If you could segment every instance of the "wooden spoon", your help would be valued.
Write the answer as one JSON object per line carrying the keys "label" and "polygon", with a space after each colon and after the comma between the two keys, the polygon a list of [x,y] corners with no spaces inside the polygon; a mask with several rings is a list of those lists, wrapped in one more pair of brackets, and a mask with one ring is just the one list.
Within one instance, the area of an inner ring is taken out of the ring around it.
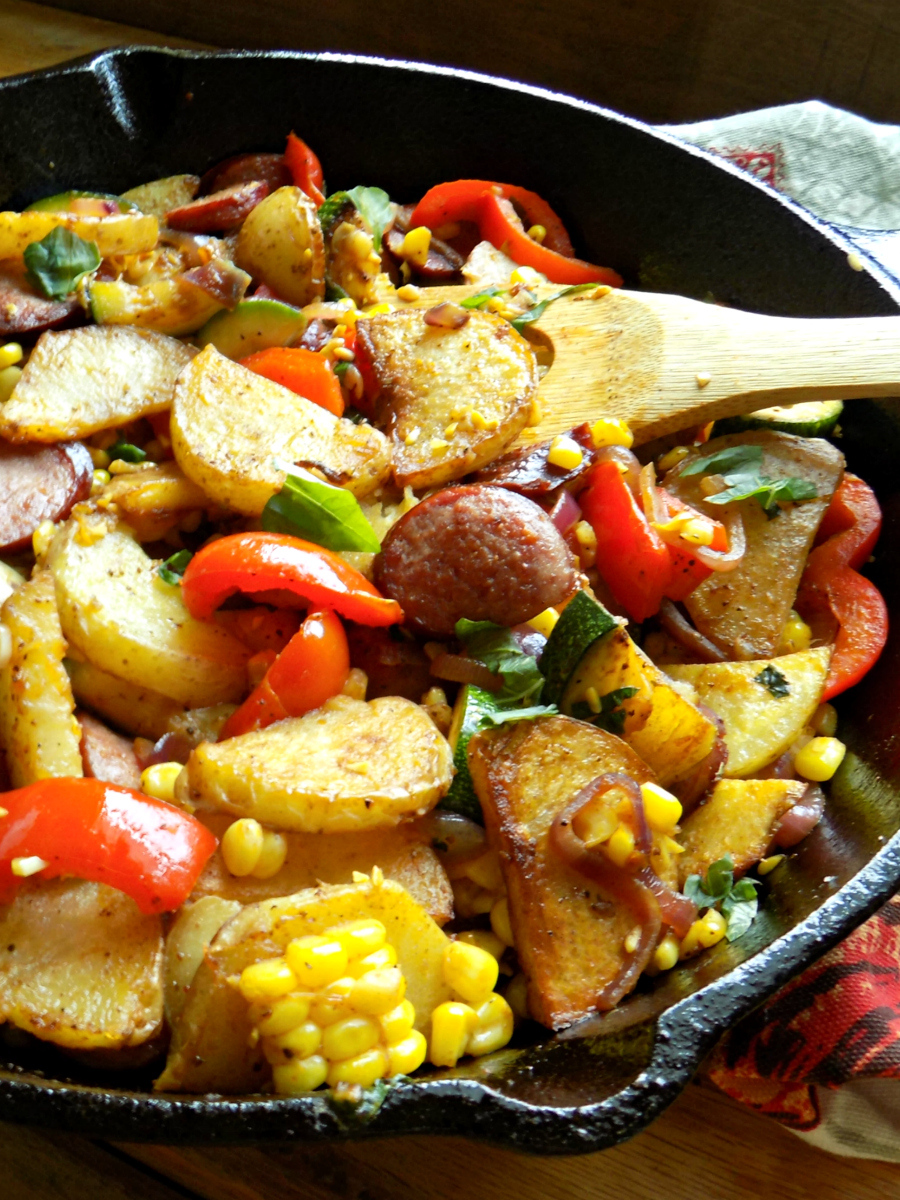
{"label": "wooden spoon", "polygon": [[[519,442],[535,442],[602,415],[628,420],[638,443],[722,417],[804,401],[900,395],[900,317],[811,319],[771,317],[705,303],[676,295],[635,292],[599,287],[593,291],[563,297],[550,303],[537,321],[527,327],[529,337],[551,350],[554,359],[538,390],[543,414],[540,425],[525,430]],[[423,289],[416,307],[458,301],[479,292],[475,285]],[[540,299],[561,289],[549,285],[536,290]]]}

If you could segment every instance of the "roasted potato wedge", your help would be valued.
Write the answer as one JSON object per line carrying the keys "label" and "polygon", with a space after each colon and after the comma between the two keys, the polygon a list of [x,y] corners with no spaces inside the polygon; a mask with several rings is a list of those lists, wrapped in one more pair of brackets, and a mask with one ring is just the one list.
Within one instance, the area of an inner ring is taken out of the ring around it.
{"label": "roasted potato wedge", "polygon": [[[318,884],[344,884],[352,882],[354,872],[370,873],[377,864],[386,877],[402,885],[439,925],[444,925],[453,916],[453,892],[445,872],[427,834],[417,822],[403,822],[399,826],[356,833],[332,834],[289,833],[285,835],[288,849],[285,864],[276,875],[267,879],[233,876],[227,871],[220,849],[209,860],[194,889],[194,896],[214,895],[246,904],[295,893]],[[220,840],[234,818],[223,814],[205,814],[200,819]]]}
{"label": "roasted potato wedge", "polygon": [[238,236],[235,263],[263,283],[288,303],[301,307],[323,297],[325,284],[325,261],[323,237],[315,205],[298,187],[286,186],[277,189],[254,208],[244,222]]}
{"label": "roasted potato wedge", "polygon": [[170,210],[188,203],[196,197],[200,184],[200,177],[186,174],[166,177],[140,185],[121,194],[124,199],[136,205],[141,212],[153,216],[162,221]]}
{"label": "roasted potato wedge", "polygon": [[596,1010],[596,996],[620,974],[630,958],[623,942],[636,923],[633,910],[607,896],[560,860],[548,846],[548,831],[555,818],[579,790],[602,773],[623,772],[639,783],[653,781],[653,772],[621,739],[585,723],[559,715],[476,733],[469,743],[468,760],[475,789],[482,806],[490,844],[499,851],[518,957],[529,982],[528,999],[531,1015],[550,1028],[560,1029]]}
{"label": "roasted potato wedge", "polygon": [[386,927],[388,940],[396,949],[399,966],[408,980],[406,995],[416,1009],[416,1028],[428,1035],[432,1010],[452,996],[443,978],[443,955],[449,939],[402,887],[373,873],[373,879],[348,885],[312,889],[284,898],[250,905],[224,925],[215,936],[205,958],[196,973],[180,1019],[174,1024],[172,1044],[165,1070],[154,1086],[159,1090],[235,1094],[262,1090],[271,1078],[270,1069],[258,1047],[249,1047],[250,1027],[245,1000],[226,981],[252,963],[281,953],[294,937],[320,933],[331,925],[367,916],[378,918]]}
{"label": "roasted potato wedge", "polygon": [[133,735],[156,740],[169,730],[169,720],[185,712],[184,706],[161,694],[110,674],[91,663],[70,656],[64,661],[74,695],[79,703],[95,711],[119,728]]}
{"label": "roasted potato wedge", "polygon": [[42,1039],[75,1050],[115,1049],[137,1046],[153,1038],[161,1028],[163,1013],[163,945],[161,917],[142,914],[131,898],[107,885],[70,879],[26,883],[11,904],[0,909],[0,1017]]}
{"label": "roasted potato wedge", "polygon": [[742,875],[765,855],[782,816],[799,801],[808,786],[805,781],[775,779],[761,780],[722,779],[716,785],[708,800],[684,821],[677,841],[684,847],[684,854],[678,857],[679,886],[683,887],[686,879],[693,874],[705,875],[710,865],[727,854],[731,854],[736,875]]}
{"label": "roasted potato wedge", "polygon": [[242,905],[235,900],[227,900],[214,895],[207,895],[182,907],[166,936],[164,964],[164,1003],[166,1019],[172,1027],[179,1018],[184,1008],[192,981],[215,935],[224,923],[240,912]]}
{"label": "roasted potato wedge", "polygon": [[486,464],[508,446],[527,424],[538,382],[537,362],[530,344],[505,320],[493,313],[473,311],[463,328],[451,329],[426,325],[422,308],[409,308],[358,321],[360,342],[381,392],[376,402],[376,424],[388,431],[394,446],[394,477],[400,487],[431,488],[460,477]]}
{"label": "roasted potato wedge", "polygon": [[97,431],[122,425],[137,418],[163,411],[171,405],[176,378],[196,352],[178,340],[151,331],[123,328],[92,326],[42,334],[8,402],[0,408],[0,435],[11,441],[53,442],[82,438]]}
{"label": "roasted potato wedge", "polygon": [[70,230],[84,240],[96,243],[101,257],[143,253],[153,250],[158,240],[158,222],[155,216],[132,212],[100,217],[44,211],[0,212],[0,259],[20,258],[29,244],[42,240],[55,228],[61,226]]}
{"label": "roasted potato wedge", "polygon": [[105,488],[97,501],[97,509],[120,514],[121,518],[134,532],[140,542],[158,541],[192,512],[209,508],[209,501],[200,487],[186,477],[175,462],[166,462],[147,470],[115,476]]}
{"label": "roasted potato wedge", "polygon": [[708,504],[701,489],[702,475],[683,477],[683,469],[697,459],[737,445],[761,445],[763,452],[761,473],[775,480],[794,476],[816,484],[818,498],[781,507],[779,517],[771,521],[756,498],[743,501],[737,506],[743,519],[747,545],[745,556],[737,568],[725,573],[714,573],[694,590],[683,602],[698,630],[731,657],[744,660],[774,656],[793,604],[806,558],[821,520],[843,473],[844,459],[840,451],[823,439],[803,438],[763,429],[714,439],[693,451],[663,479],[663,485],[678,498],[720,520],[722,507]]}
{"label": "roasted potato wedge", "polygon": [[[674,680],[689,684],[694,698],[707,706],[723,719],[728,753],[724,774],[730,777],[742,777],[754,774],[784,753],[807,725],[820,701],[832,653],[831,647],[820,647],[790,655],[753,661],[670,666],[666,669]],[[785,695],[774,694],[760,677],[768,668],[776,670],[784,678]]]}
{"label": "roasted potato wedge", "polygon": [[0,619],[10,632],[12,647],[10,661],[0,672],[0,745],[5,753],[12,785],[19,788],[40,779],[57,776],[80,777],[83,773],[80,746],[81,732],[74,714],[75,703],[70,682],[63,663],[66,650],[58,613],[53,577],[48,571],[42,571],[20,586],[4,603]]}
{"label": "roasted potato wedge", "polygon": [[622,737],[654,771],[663,786],[677,788],[679,780],[688,777],[713,748],[717,734],[715,726],[696,706],[673,688],[664,675],[634,643],[624,628],[618,627],[596,640],[582,659],[567,686],[560,704],[561,711],[571,715],[579,704],[587,704],[586,695],[591,687],[600,698],[624,687],[637,687],[637,693],[620,704],[624,719]]}
{"label": "roasted potato wedge", "polygon": [[247,650],[220,626],[192,618],[183,603],[180,590],[163,582],[158,574],[158,563],[148,558],[135,540],[106,517],[90,512],[77,514],[55,537],[47,559],[55,581],[62,630],[79,655],[106,672],[159,693],[183,705],[195,707],[242,699],[246,689]]}
{"label": "roasted potato wedge", "polygon": [[308,833],[348,833],[396,825],[401,819],[430,810],[450,787],[453,760],[448,744],[420,705],[399,697],[384,697],[368,703],[341,694],[304,717],[286,719],[266,728],[215,744],[203,743],[193,751],[188,762],[182,796],[198,807],[254,818],[280,829]]}
{"label": "roasted potato wedge", "polygon": [[337,418],[319,406],[223,357],[210,345],[195,358],[181,376],[176,387],[171,426],[174,454],[183,471],[216,503],[247,515],[258,516],[271,496],[283,485],[285,474],[274,466],[273,457],[320,469],[328,479],[342,484],[358,497],[369,493],[387,476],[390,468],[390,446],[384,435],[368,425]]}

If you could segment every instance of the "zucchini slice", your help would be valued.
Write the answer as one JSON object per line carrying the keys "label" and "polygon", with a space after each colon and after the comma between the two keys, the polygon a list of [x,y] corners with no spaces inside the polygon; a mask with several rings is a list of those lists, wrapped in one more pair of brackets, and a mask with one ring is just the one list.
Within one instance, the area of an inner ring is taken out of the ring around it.
{"label": "zucchini slice", "polygon": [[802,402],[787,406],[775,406],[747,414],[726,418],[716,421],[712,436],[732,434],[755,429],[768,429],[804,437],[827,437],[834,429],[843,411],[843,402],[838,400],[815,402]]}
{"label": "zucchini slice", "polygon": [[262,349],[287,346],[298,340],[306,328],[306,317],[300,309],[276,300],[251,298],[241,301],[233,310],[216,313],[197,334],[197,344],[202,348],[211,343],[222,355],[236,361]]}
{"label": "zucchini slice", "polygon": [[503,708],[492,693],[470,683],[460,687],[455,704],[448,739],[453,755],[455,775],[449,790],[438,804],[438,808],[458,813],[479,823],[483,823],[481,806],[473,785],[468,765],[467,750],[470,739],[478,731],[483,717],[498,712]]}
{"label": "zucchini slice", "polygon": [[604,606],[585,591],[581,591],[567,604],[552,632],[539,662],[539,667],[545,678],[542,703],[559,705],[569,680],[595,641],[619,626],[620,622],[607,611]]}

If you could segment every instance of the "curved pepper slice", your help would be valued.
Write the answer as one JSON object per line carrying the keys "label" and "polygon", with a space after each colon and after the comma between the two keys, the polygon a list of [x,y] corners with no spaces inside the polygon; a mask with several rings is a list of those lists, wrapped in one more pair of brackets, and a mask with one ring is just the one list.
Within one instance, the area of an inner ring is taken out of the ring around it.
{"label": "curved pepper slice", "polygon": [[288,590],[312,605],[326,607],[357,623],[376,626],[389,625],[403,621],[403,613],[396,601],[383,597],[364,576],[335,553],[314,544],[287,534],[256,531],[225,536],[206,545],[191,560],[182,578],[182,596],[191,616],[206,620],[226,598],[236,592]]}
{"label": "curved pepper slice", "polygon": [[270,347],[255,352],[240,360],[241,365],[266,378],[285,387],[325,409],[337,417],[342,417],[344,410],[343,394],[337,377],[322,354],[302,347]]}
{"label": "curved pepper slice", "polygon": [[67,875],[107,884],[131,896],[143,913],[155,913],[176,910],[186,899],[218,842],[211,832],[181,809],[128,788],[89,778],[49,778],[0,795],[4,815],[0,820],[0,902],[9,902],[24,881],[12,871],[13,859],[36,857],[48,864],[39,873],[42,880]]}
{"label": "curved pepper slice", "polygon": [[293,178],[295,186],[299,187],[318,207],[325,201],[323,172],[319,159],[307,144],[292,132],[288,136],[284,158]]}
{"label": "curved pepper slice", "polygon": [[332,611],[324,610],[310,613],[294,636],[271,665],[262,681],[226,722],[220,734],[220,741],[260,728],[291,716],[300,716],[320,706],[342,690],[350,669],[350,659],[348,641],[340,620]]}

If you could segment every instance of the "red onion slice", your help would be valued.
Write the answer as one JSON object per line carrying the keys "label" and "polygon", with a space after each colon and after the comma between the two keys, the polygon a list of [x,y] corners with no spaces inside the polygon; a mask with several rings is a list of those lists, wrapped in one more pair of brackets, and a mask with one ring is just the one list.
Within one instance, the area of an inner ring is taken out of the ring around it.
{"label": "red onion slice", "polygon": [[564,536],[582,517],[582,510],[572,494],[565,489],[561,489],[554,502],[548,515],[559,533]]}
{"label": "red onion slice", "polygon": [[422,825],[441,856],[442,861],[446,865],[452,863],[467,861],[481,856],[487,850],[486,833],[483,827],[463,815],[448,811],[434,810],[422,819]]}
{"label": "red onion slice", "polygon": [[810,784],[799,801],[783,815],[773,835],[773,843],[783,849],[789,849],[805,838],[820,821],[824,810],[825,798],[823,791],[818,785]]}
{"label": "red onion slice", "polygon": [[474,658],[444,652],[440,654],[431,662],[430,673],[438,678],[465,684],[472,684],[489,691],[498,691],[502,685],[502,678],[490,671],[488,667]]}
{"label": "red onion slice", "polygon": [[[651,461],[641,469],[639,477],[639,485],[644,513],[648,521],[655,525],[666,525],[671,519],[665,499],[656,485],[655,466]],[[663,533],[664,540],[668,540]]]}
{"label": "red onion slice", "polygon": [[659,610],[658,619],[663,629],[702,662],[727,662],[727,655],[693,627],[677,607],[669,599],[664,599]]}
{"label": "red onion slice", "polygon": [[452,329],[460,329],[468,322],[471,316],[470,312],[458,305],[448,302],[443,302],[425,311],[423,319],[428,326]]}
{"label": "red onion slice", "polygon": [[723,515],[723,523],[727,531],[729,547],[727,551],[715,551],[707,546],[693,546],[692,550],[696,558],[714,572],[725,572],[733,570],[741,563],[746,551],[746,537],[742,518],[740,512],[728,512]]}

